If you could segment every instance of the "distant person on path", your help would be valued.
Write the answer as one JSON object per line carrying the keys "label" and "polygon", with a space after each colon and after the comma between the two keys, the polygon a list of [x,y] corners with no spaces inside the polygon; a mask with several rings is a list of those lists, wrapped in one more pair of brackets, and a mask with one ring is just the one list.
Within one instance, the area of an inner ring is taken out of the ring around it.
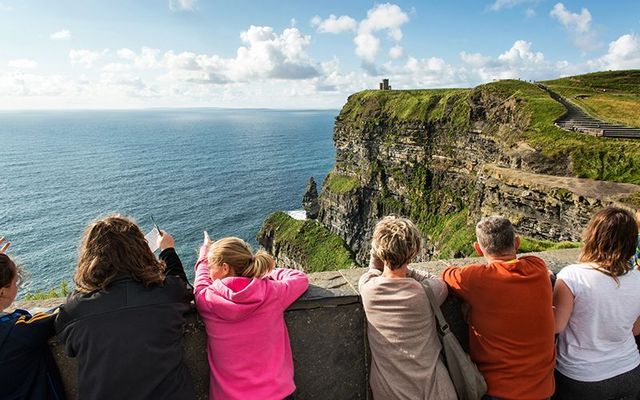
{"label": "distant person on path", "polygon": [[450,290],[470,307],[468,316],[470,355],[485,378],[488,388],[486,399],[548,399],[554,392],[555,347],[554,342],[554,317],[552,307],[552,289],[548,268],[543,260],[533,256],[517,257],[520,240],[509,220],[499,216],[490,216],[482,219],[476,226],[477,241],[474,245],[477,252],[485,257],[487,263],[447,268],[442,275]]}
{"label": "distant person on path", "polygon": [[10,244],[0,237],[0,399],[41,400],[65,400],[64,392],[57,367],[52,357],[48,344],[48,339],[54,335],[54,315],[46,313],[37,313],[33,315],[26,311],[18,309],[9,313],[4,312],[12,303],[16,297],[21,278],[21,272],[14,262],[6,253]]}
{"label": "distant person on path", "polygon": [[192,293],[180,260],[175,251],[173,237],[164,231],[159,237],[160,260],[156,259],[139,227],[129,218],[113,214],[90,224],[84,232],[74,279],[77,288],[61,308],[56,321],[56,331],[68,355],[78,359],[78,399],[165,399],[186,400],[196,398],[191,377],[183,359],[182,340],[186,314],[191,308]]}
{"label": "distant person on path", "polygon": [[271,400],[294,399],[295,386],[293,376],[293,361],[287,328],[284,319],[284,311],[308,289],[308,279],[304,272],[291,269],[275,268],[275,260],[264,251],[253,253],[249,245],[241,239],[233,237],[223,238],[212,242],[205,231],[204,239],[195,268],[195,298],[197,309],[206,327],[208,357],[210,368],[210,390],[209,399],[222,400],[239,400],[252,399]]}
{"label": "distant person on path", "polygon": [[559,334],[556,376],[557,391],[554,399],[568,400],[635,399],[640,393],[640,355],[633,336],[640,334],[640,272],[631,268],[629,261],[635,251],[637,245],[638,225],[632,214],[626,210],[611,207],[594,214],[583,235],[584,244],[580,256],[580,263],[565,267],[558,274],[554,294],[556,330]]}
{"label": "distant person on path", "polygon": [[437,335],[437,324],[427,296],[422,285],[429,285],[433,291],[439,307],[447,297],[447,287],[441,280],[427,272],[409,268],[408,264],[418,255],[422,246],[422,235],[410,219],[388,216],[379,221],[375,228],[371,245],[371,257],[369,269],[360,279],[359,288],[368,323],[367,331],[372,357],[370,376],[370,386],[375,400],[396,399],[417,400],[426,399],[457,400],[455,389],[441,357],[442,346]]}

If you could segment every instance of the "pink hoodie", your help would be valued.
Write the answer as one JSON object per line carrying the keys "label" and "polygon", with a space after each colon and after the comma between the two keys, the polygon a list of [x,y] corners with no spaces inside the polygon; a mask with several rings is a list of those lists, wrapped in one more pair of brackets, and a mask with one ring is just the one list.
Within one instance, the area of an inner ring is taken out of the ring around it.
{"label": "pink hoodie", "polygon": [[213,281],[209,277],[206,247],[202,245],[196,267],[194,295],[197,309],[205,325],[208,339],[207,344],[210,369],[210,399],[221,400],[232,399],[253,400],[281,400],[294,392],[293,363],[288,333],[284,320],[284,310],[308,289],[308,278],[302,271],[276,268],[268,277],[261,279],[241,277],[230,277]]}

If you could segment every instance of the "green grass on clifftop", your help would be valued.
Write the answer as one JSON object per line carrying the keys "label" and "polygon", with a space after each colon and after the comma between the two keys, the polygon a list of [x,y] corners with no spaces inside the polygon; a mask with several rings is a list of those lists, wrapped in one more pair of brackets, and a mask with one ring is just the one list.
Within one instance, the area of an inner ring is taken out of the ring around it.
{"label": "green grass on clifftop", "polygon": [[58,288],[52,288],[48,290],[26,294],[22,300],[43,300],[55,298],[65,297],[71,293],[67,282],[63,281]]}
{"label": "green grass on clifftop", "polygon": [[353,94],[342,109],[338,118],[345,121],[377,122],[377,118],[383,118],[400,121],[434,121],[448,119],[459,125],[468,123],[469,106],[467,100],[470,89],[432,89],[430,90],[395,90],[389,91],[367,90]]}
{"label": "green grass on clifftop", "polygon": [[337,235],[332,233],[325,227],[315,220],[297,220],[282,212],[275,212],[268,217],[263,224],[263,228],[274,229],[276,233],[275,242],[286,242],[288,249],[296,254],[296,261],[302,264],[306,272],[317,272],[350,268],[357,265],[353,254],[348,248],[344,240]]}
{"label": "green grass on clifftop", "polygon": [[579,177],[602,180],[640,184],[640,140],[626,140],[595,137],[575,132],[564,131],[553,124],[560,117],[567,111],[562,105],[554,100],[543,90],[535,85],[520,81],[506,80],[479,86],[476,90],[486,90],[505,99],[515,97],[523,101],[523,111],[529,115],[530,121],[528,127],[521,138],[510,138],[513,140],[526,139],[527,142],[547,156],[554,157],[565,155],[569,155],[571,160],[574,174]]}
{"label": "green grass on clifftop", "polygon": [[538,252],[545,251],[564,249],[577,248],[581,245],[579,242],[571,242],[567,241],[559,242],[555,242],[547,240],[541,240],[520,236],[521,241],[520,246],[518,253]]}
{"label": "green grass on clifftop", "polygon": [[324,187],[329,189],[332,193],[341,194],[347,193],[358,187],[359,185],[357,178],[338,174],[339,173],[332,172],[327,176],[325,180]]}
{"label": "green grass on clifftop", "polygon": [[607,122],[618,123],[636,127],[640,127],[640,70],[630,70],[628,71],[619,71],[599,72],[547,81],[543,84],[582,107],[587,112]]}

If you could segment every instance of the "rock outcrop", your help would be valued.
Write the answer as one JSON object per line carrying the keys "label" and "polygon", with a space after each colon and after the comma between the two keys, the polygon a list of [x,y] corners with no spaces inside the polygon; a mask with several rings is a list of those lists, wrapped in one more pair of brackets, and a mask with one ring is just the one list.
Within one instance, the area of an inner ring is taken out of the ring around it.
{"label": "rock outcrop", "polygon": [[318,196],[317,187],[316,183],[313,177],[310,177],[307,186],[304,196],[303,195],[302,205],[306,213],[306,217],[310,219],[316,219],[319,213],[320,207],[318,200]]}

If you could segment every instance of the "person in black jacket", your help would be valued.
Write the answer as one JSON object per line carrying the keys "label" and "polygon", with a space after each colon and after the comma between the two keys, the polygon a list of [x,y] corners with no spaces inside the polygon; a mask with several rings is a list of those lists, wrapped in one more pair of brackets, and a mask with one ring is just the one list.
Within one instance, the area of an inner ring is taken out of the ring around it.
{"label": "person in black jacket", "polygon": [[27,311],[18,309],[7,314],[3,311],[9,307],[16,297],[20,279],[20,270],[6,253],[10,243],[3,244],[4,238],[0,238],[0,399],[7,400],[64,400],[64,392],[59,374],[48,345],[48,340],[54,333],[54,315],[47,313],[37,313],[33,316]]}
{"label": "person in black jacket", "polygon": [[76,290],[61,307],[55,323],[58,337],[64,344],[67,355],[78,358],[78,395],[80,399],[155,399],[194,399],[195,393],[190,374],[183,360],[182,339],[186,313],[191,309],[192,291],[180,260],[174,249],[173,237],[164,231],[159,238],[160,260],[156,259],[138,226],[130,218],[114,215],[96,221],[89,225],[84,234],[74,278]]}

